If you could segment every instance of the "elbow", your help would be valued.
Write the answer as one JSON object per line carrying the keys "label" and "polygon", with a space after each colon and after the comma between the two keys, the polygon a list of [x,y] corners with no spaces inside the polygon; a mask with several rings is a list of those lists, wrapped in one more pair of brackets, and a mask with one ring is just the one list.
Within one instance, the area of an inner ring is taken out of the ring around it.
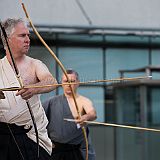
{"label": "elbow", "polygon": [[94,120],[98,119],[97,118],[97,114],[95,110],[94,115]]}
{"label": "elbow", "polygon": [[95,121],[97,119],[97,115],[95,115],[94,118]]}
{"label": "elbow", "polygon": [[92,120],[96,120],[97,119],[97,115],[95,111],[92,115]]}

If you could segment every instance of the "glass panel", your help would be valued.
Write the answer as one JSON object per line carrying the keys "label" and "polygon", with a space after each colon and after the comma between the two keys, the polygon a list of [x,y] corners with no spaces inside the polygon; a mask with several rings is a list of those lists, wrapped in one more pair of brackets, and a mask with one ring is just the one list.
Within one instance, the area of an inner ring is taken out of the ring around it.
{"label": "glass panel", "polygon": [[[151,132],[150,132],[146,140],[146,143],[148,143],[148,146],[146,156],[149,158],[146,160],[155,160],[159,159],[160,155],[160,151],[159,150],[160,146],[160,142],[159,133]],[[160,129],[160,127],[155,127],[158,129]]]}
{"label": "glass panel", "polygon": [[149,107],[149,115],[150,119],[149,123],[150,122],[149,124],[152,126],[155,126],[160,125],[160,88],[156,87],[158,88],[150,88],[148,92],[148,93],[150,96],[150,98],[148,98],[150,106]]}
{"label": "glass panel", "polygon": [[156,43],[160,45],[160,37],[156,36],[158,37],[154,36],[156,37],[152,37],[151,41],[153,42],[151,43]]}
{"label": "glass panel", "polygon": [[[142,112],[148,113],[149,120],[148,118],[149,127],[152,128],[156,128],[156,129],[160,128],[160,121],[159,114],[160,110],[159,108],[160,98],[159,96],[160,90],[158,87],[154,88],[155,87],[149,87],[147,91],[148,95],[146,99],[146,97],[142,97],[142,96],[146,95],[141,92],[139,92],[140,87],[142,86],[138,86],[136,87],[135,87],[116,88],[115,95],[116,111],[117,123],[120,124],[130,125],[135,126],[139,126],[143,127],[144,126],[140,124],[145,124],[145,117],[148,117],[142,113]],[[133,129],[117,128],[116,129],[116,141],[117,159],[115,160],[132,160],[136,159],[139,160],[143,159],[148,160],[153,160],[157,159],[160,155],[160,154],[157,148],[159,148],[160,146],[160,142],[158,134],[154,132],[134,130]],[[143,104],[148,104],[148,106],[146,106],[148,110],[145,112],[144,106]],[[142,104],[143,105],[141,107],[140,104]],[[140,106],[141,108],[143,110],[140,110]],[[143,101],[147,101],[148,102],[143,102]],[[139,101],[141,100],[142,102]]]}
{"label": "glass panel", "polygon": [[[75,70],[79,73],[80,79],[82,81],[88,81],[92,80],[103,79],[103,71],[102,54],[102,49],[94,48],[60,48],[59,51],[59,58],[61,61],[63,65],[64,63],[65,68],[71,68]],[[59,71],[61,72],[60,68]]]}
{"label": "glass panel", "polygon": [[135,125],[140,123],[140,105],[139,88],[137,87],[122,87],[124,88],[119,88],[115,89],[115,99],[116,111],[117,123],[121,123],[131,125]]}
{"label": "glass panel", "polygon": [[79,42],[83,42],[83,43],[88,41],[91,42],[102,42],[103,40],[103,36],[99,35],[88,35],[84,34],[78,35],[68,34],[70,35],[66,34],[60,34],[58,37],[58,39],[69,40],[71,40]]}
{"label": "glass panel", "polygon": [[[148,110],[148,118],[149,116],[148,123],[149,124],[148,126],[149,128],[153,128],[160,129],[160,97],[160,87],[158,86],[156,87],[148,87],[148,105],[149,103]],[[147,145],[148,153],[147,151],[148,160],[152,160],[159,159],[160,155],[159,149],[160,147],[160,142],[159,133],[153,132],[149,132],[149,136],[146,138],[149,138],[145,141],[148,142],[148,147]]]}
{"label": "glass panel", "polygon": [[[109,79],[111,78],[115,78],[120,77],[120,75],[119,70],[134,69],[141,68],[148,65],[148,52],[147,50],[137,49],[107,49],[106,52],[106,74]],[[146,75],[145,74],[144,71],[143,73],[127,73],[123,76],[127,77],[142,76]]]}
{"label": "glass panel", "polygon": [[148,37],[136,36],[129,36],[131,35],[124,36],[118,35],[120,36],[116,35],[112,35],[114,36],[107,35],[106,37],[105,35],[105,39],[108,41],[113,42],[125,42],[129,43],[127,42],[138,43],[148,43],[148,39],[150,39]]}
{"label": "glass panel", "polygon": [[152,65],[156,67],[159,67],[159,70],[155,71],[157,72],[152,72],[152,75],[153,79],[160,79],[160,51],[159,49],[155,50],[152,50]]}
{"label": "glass panel", "polygon": [[151,159],[146,158],[147,156],[146,147],[146,143],[147,139],[145,139],[147,135],[146,134],[148,133],[138,131],[136,130],[121,128],[116,128],[116,160],[149,160]]}
{"label": "glass panel", "polygon": [[[116,111],[117,123],[120,124],[125,125],[140,126],[140,98],[139,87],[124,87],[120,88],[115,88],[115,97]],[[142,160],[143,154],[140,152],[142,152],[141,148],[143,145],[143,141],[140,141],[140,138],[143,138],[143,134],[139,133],[137,130],[124,128],[116,128],[116,143],[117,159],[115,160]]]}

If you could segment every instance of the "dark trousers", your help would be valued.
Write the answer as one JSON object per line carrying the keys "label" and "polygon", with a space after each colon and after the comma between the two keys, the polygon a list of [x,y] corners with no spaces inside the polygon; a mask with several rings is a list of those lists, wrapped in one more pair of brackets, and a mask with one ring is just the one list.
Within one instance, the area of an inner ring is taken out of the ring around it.
{"label": "dark trousers", "polygon": [[[51,160],[51,156],[41,147],[40,148],[40,155],[38,159],[37,156],[37,144],[29,138],[28,137],[26,134],[29,130],[30,129],[24,129],[24,127],[21,127],[14,124],[7,124],[10,126],[8,127],[6,123],[0,122],[0,160]],[[12,135],[10,131],[11,129],[12,133]],[[10,128],[10,130],[9,129]]]}
{"label": "dark trousers", "polygon": [[55,146],[55,148],[53,148],[52,153],[52,160],[84,160],[81,153],[80,149],[80,145],[64,144],[56,142],[53,142],[53,143]]}

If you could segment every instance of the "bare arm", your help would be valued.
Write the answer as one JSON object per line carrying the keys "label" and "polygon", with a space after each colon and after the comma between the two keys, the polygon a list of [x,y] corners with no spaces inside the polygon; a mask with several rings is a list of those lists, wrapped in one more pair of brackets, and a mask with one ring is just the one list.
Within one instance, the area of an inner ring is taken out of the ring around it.
{"label": "bare arm", "polygon": [[85,124],[85,121],[92,121],[96,119],[97,117],[96,111],[91,101],[87,99],[85,101],[85,106],[84,104],[83,108],[85,112],[85,115],[84,113],[78,121],[77,119],[77,123],[78,123],[82,126],[86,125]]}
{"label": "bare arm", "polygon": [[84,119],[84,121],[92,121],[96,119],[97,118],[96,111],[94,109],[89,112],[81,116],[81,119]]}
{"label": "bare arm", "polygon": [[[47,67],[40,61],[35,60],[37,61],[34,62],[35,72],[35,76],[37,80],[37,82],[31,85],[40,86],[42,86],[48,84],[57,84],[57,81],[56,80],[49,71]],[[21,97],[26,100],[32,97],[33,95],[42,93],[46,93],[51,91],[55,89],[56,87],[54,86],[52,87],[38,88],[34,88],[24,89],[20,90],[16,95],[18,96],[19,95],[23,96]]]}

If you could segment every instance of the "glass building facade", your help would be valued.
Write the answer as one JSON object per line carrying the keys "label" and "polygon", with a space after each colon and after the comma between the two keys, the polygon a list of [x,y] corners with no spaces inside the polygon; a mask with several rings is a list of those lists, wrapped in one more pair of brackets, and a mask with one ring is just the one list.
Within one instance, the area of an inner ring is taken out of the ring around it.
{"label": "glass building facade", "polygon": [[[148,66],[160,66],[160,37],[156,36],[134,35],[106,34],[81,34],[43,33],[45,41],[46,41],[65,67],[75,69],[79,73],[81,82],[84,82],[94,80],[114,79],[120,77],[120,70],[130,69],[131,70]],[[86,96],[92,100],[96,109],[98,117],[96,121],[103,122],[144,127],[156,128],[160,128],[160,83],[158,80],[160,78],[160,74],[157,72],[152,74],[153,78],[157,80],[157,84],[148,83],[136,83],[127,86],[128,82],[124,82],[119,86],[116,85],[120,82],[96,83],[81,85],[78,92],[85,96]],[[160,158],[159,146],[160,148],[160,132],[141,131],[139,130],[101,126],[95,125],[90,125],[91,131],[92,142],[96,150],[98,160],[154,160]],[[34,57],[43,61],[48,67],[57,80],[60,82],[61,73],[62,73],[60,68],[50,54],[41,44],[34,35],[31,35],[31,45],[30,56]],[[51,96],[62,93],[62,89],[60,86],[56,91],[42,95],[42,101]],[[129,73],[125,73],[124,77],[133,77],[146,76],[146,72],[133,72]]]}

